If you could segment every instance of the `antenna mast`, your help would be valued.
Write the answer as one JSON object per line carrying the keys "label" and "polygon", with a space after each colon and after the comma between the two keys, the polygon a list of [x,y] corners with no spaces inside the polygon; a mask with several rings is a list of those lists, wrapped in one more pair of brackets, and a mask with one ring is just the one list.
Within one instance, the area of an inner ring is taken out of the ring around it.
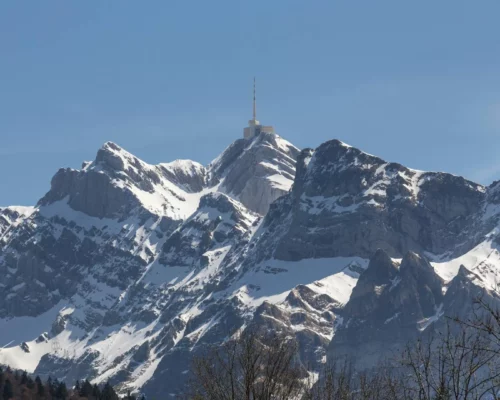
{"label": "antenna mast", "polygon": [[253,95],[253,120],[256,121],[256,80],[254,76]]}

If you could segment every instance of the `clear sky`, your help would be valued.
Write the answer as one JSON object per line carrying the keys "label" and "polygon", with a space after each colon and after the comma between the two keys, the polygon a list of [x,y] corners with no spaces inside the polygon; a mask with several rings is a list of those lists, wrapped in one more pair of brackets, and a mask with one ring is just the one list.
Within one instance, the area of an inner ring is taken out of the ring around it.
{"label": "clear sky", "polygon": [[258,85],[258,118],[298,147],[313,147],[335,137],[375,155],[419,169],[448,171],[487,184],[500,176],[500,0],[368,0],[364,1],[342,0],[217,0],[77,1],[59,0],[41,1],[7,0],[0,3],[0,205],[33,204],[49,189],[51,176],[61,167],[79,168],[82,161],[93,159],[99,147],[110,139],[150,163],[164,162],[187,157],[206,164],[239,136],[251,115],[251,87],[254,74]]}

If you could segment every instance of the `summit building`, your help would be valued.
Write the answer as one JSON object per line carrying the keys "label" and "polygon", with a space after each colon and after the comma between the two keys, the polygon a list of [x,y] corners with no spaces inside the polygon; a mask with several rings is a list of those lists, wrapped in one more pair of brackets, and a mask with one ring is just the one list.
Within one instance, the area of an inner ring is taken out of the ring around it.
{"label": "summit building", "polygon": [[249,120],[248,127],[245,127],[244,130],[243,135],[245,139],[250,139],[258,135],[262,132],[275,133],[274,127],[270,126],[265,126],[260,124],[256,117],[256,83],[254,77],[253,94],[253,119]]}

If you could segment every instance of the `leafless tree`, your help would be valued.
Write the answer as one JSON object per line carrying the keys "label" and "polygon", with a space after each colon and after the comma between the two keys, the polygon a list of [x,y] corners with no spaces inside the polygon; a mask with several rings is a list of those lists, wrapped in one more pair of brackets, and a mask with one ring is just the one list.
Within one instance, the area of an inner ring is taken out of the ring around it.
{"label": "leafless tree", "polygon": [[211,400],[419,400],[500,400],[500,313],[491,297],[475,300],[473,316],[465,320],[458,318],[449,318],[441,330],[435,328],[432,334],[422,335],[420,339],[407,344],[398,361],[387,362],[370,371],[358,372],[348,363],[327,366],[316,381],[308,377],[298,360],[296,342],[279,336],[263,339],[255,331],[248,331],[218,347],[211,349],[195,359],[193,366],[194,377],[191,387],[190,399]]}
{"label": "leafless tree", "polygon": [[445,332],[436,337],[424,340],[419,340],[415,343],[407,346],[403,353],[402,364],[406,379],[403,380],[406,392],[410,394],[410,399],[427,400],[463,400],[496,399],[499,388],[498,383],[498,357],[490,352],[487,340],[476,331],[464,328],[453,335],[449,325]]}
{"label": "leafless tree", "polygon": [[450,319],[455,323],[479,334],[487,340],[489,345],[488,350],[494,352],[500,356],[500,312],[499,308],[500,302],[500,286],[496,285],[494,290],[490,291],[491,296],[488,296],[484,293],[474,300],[472,314],[469,318],[461,318],[457,317]]}
{"label": "leafless tree", "polygon": [[191,398],[197,399],[216,400],[278,400],[301,399],[305,389],[303,376],[304,372],[297,360],[297,347],[294,341],[280,336],[261,338],[257,332],[250,330],[243,333],[218,347],[214,347],[199,357],[195,358],[193,365],[194,378],[190,386]]}
{"label": "leafless tree", "polygon": [[475,303],[482,310],[466,321],[451,317],[441,331],[435,330],[432,334],[423,336],[418,340],[408,343],[397,361],[385,364],[366,372],[355,371],[350,365],[328,367],[305,398],[309,400],[466,400],[500,400],[500,314],[491,302],[481,299]]}
{"label": "leafless tree", "polygon": [[349,362],[341,365],[331,365],[326,367],[320,375],[318,380],[308,391],[303,400],[395,400],[402,399],[400,392],[402,385],[395,378],[392,373],[392,367],[379,366],[376,371],[359,373],[354,370]]}

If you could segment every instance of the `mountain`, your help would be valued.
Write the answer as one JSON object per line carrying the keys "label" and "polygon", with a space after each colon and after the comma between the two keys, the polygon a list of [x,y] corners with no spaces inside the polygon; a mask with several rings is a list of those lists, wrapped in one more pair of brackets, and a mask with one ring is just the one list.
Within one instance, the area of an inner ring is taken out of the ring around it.
{"label": "mountain", "polygon": [[188,378],[192,357],[245,327],[282,332],[297,338],[301,360],[311,372],[318,372],[325,361],[345,356],[354,357],[358,367],[367,368],[405,342],[442,323],[445,315],[468,312],[467,303],[480,290],[490,295],[500,270],[499,236],[500,183],[485,187],[452,174],[419,171],[382,160],[335,139],[302,152],[276,134],[263,133],[252,139],[238,139],[207,167],[185,159],[151,166],[113,143],[105,143],[93,161],[84,163],[80,170],[60,169],[52,179],[51,188],[33,209],[0,209],[0,271],[2,275],[0,299],[0,363],[71,381],[85,377],[100,383],[108,380],[120,390],[140,389],[154,396],[179,392]]}
{"label": "mountain", "polygon": [[278,198],[289,191],[294,179],[295,171],[295,163],[299,153],[298,149],[277,135],[270,133],[262,133],[251,141],[250,146],[246,139],[239,139],[230,146],[216,159],[209,166],[209,175],[214,183],[219,182],[218,190],[235,198],[252,211],[262,214],[266,214],[271,203]]}

